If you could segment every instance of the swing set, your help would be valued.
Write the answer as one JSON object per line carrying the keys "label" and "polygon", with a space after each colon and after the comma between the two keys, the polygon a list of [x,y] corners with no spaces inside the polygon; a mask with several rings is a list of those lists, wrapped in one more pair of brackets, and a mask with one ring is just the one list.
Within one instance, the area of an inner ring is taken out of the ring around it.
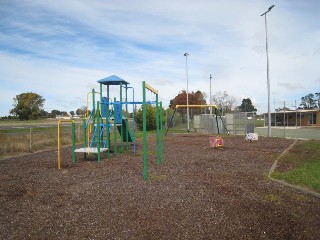
{"label": "swing set", "polygon": [[219,125],[218,121],[218,117],[220,118],[224,128],[228,134],[229,134],[228,130],[227,130],[225,122],[224,122],[220,113],[217,108],[217,106],[212,104],[207,104],[209,105],[176,105],[174,111],[166,130],[165,135],[166,136],[174,118],[175,114],[177,110],[177,109],[182,108],[188,108],[186,107],[193,108],[210,108],[214,109],[215,113],[216,124],[218,132],[219,135],[220,133]]}

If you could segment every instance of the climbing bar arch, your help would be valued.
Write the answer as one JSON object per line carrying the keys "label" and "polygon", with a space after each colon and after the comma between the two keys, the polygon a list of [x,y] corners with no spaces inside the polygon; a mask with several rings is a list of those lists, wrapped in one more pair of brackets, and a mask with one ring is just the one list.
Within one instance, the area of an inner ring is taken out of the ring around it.
{"label": "climbing bar arch", "polygon": [[146,83],[145,84],[145,88],[149,90],[155,94],[159,95],[158,94],[158,90],[156,90],[152,87]]}
{"label": "climbing bar arch", "polygon": [[156,106],[156,157],[156,161],[157,165],[161,163],[163,161],[164,153],[163,141],[162,124],[162,114],[161,107],[162,109],[162,105],[161,101],[159,107],[158,95],[158,91],[149,85],[144,81],[142,82],[143,104],[142,102],[143,115],[143,176],[146,181],[148,178],[148,171],[147,150],[147,108],[146,93],[146,89],[150,91],[155,94],[156,98],[155,104]]}

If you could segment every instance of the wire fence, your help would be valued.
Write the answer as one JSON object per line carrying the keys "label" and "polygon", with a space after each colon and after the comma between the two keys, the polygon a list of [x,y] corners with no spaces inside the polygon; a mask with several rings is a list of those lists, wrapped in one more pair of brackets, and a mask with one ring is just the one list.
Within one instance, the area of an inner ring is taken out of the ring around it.
{"label": "wire fence", "polygon": [[[57,124],[52,124],[41,123],[28,126],[22,126],[19,124],[12,126],[0,126],[0,158],[22,154],[35,152],[45,150],[57,149],[58,145],[58,128]],[[72,128],[70,123],[61,123],[60,130],[60,140],[61,146],[71,146],[72,142]],[[75,138],[76,144],[83,144],[83,138],[84,132],[82,120],[75,123]],[[134,138],[139,137],[143,135],[137,130],[137,126],[132,124],[132,119],[128,119],[129,123],[128,125],[131,133],[135,132]],[[87,145],[90,141],[95,128],[91,125],[87,129]],[[118,144],[121,138],[119,131],[115,131],[113,125],[109,130],[109,131],[113,138],[114,131],[117,135]]]}
{"label": "wire fence", "polygon": [[[296,101],[274,101],[271,108],[271,137],[310,139],[320,140],[320,109],[309,110],[299,109],[300,102]],[[245,113],[238,112],[230,114],[226,114],[221,118],[209,113],[206,109],[199,109],[199,112],[191,111],[190,113],[189,126],[192,131],[211,134],[218,134],[229,133],[233,135],[244,135],[249,132],[254,132],[261,136],[268,136],[268,115],[266,110],[261,114],[257,115],[251,112]],[[0,157],[34,152],[40,150],[53,149],[57,147],[57,126],[53,125],[43,126],[35,125],[24,127],[18,125],[5,128],[1,127],[0,132]],[[165,116],[165,128],[174,129],[175,132],[187,132],[187,114],[176,112],[173,118],[173,110],[167,110]],[[71,125],[63,125],[61,128],[61,146],[71,145]],[[76,122],[76,142],[79,143],[83,142],[83,126],[82,122]],[[263,104],[257,104],[257,108],[264,109]]]}
{"label": "wire fence", "polygon": [[[272,106],[270,106],[271,137],[310,139],[320,140],[320,109],[302,109],[300,105],[300,101],[273,101]],[[207,113],[194,114],[190,116],[189,125],[192,131],[204,133],[224,133],[228,132],[233,135],[245,135],[245,133],[256,132],[258,135],[268,137],[268,122],[267,105],[263,106],[265,104],[256,104],[261,109],[266,109],[259,114],[252,112],[236,112],[225,114],[217,124],[215,115],[205,114]],[[176,113],[171,122],[169,127],[174,129],[174,131],[186,131],[187,127],[187,117],[185,113]],[[172,111],[166,111],[166,127],[168,127],[170,121],[173,113]],[[225,125],[227,130],[224,131],[223,125]],[[217,132],[217,125],[219,130]]]}
{"label": "wire fence", "polygon": [[[29,127],[10,127],[0,130],[0,157],[8,156],[26,153],[30,153],[35,152],[41,150],[45,150],[57,148],[58,134],[57,126],[51,126],[43,127],[31,126]],[[71,125],[64,125],[60,127],[60,132],[61,146],[71,145],[72,141],[71,134]],[[82,142],[83,134],[83,130],[82,124],[76,124],[76,142],[78,143]]]}
{"label": "wire fence", "polygon": [[[294,138],[309,139],[313,139],[320,140],[320,110],[311,108],[312,109],[303,109],[303,106],[301,105],[301,101],[296,100],[290,101],[279,101],[274,99],[271,103],[270,110],[270,114],[271,136],[273,137]],[[266,110],[259,116],[263,121],[263,126],[255,127],[255,132],[262,136],[268,136],[268,124],[269,122],[266,104],[256,104]]]}

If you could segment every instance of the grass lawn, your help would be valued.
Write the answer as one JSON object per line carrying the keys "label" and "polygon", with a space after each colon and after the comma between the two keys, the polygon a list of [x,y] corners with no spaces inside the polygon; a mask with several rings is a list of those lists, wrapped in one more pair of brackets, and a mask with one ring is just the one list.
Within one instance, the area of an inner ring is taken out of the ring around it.
{"label": "grass lawn", "polygon": [[313,140],[309,141],[302,141],[298,142],[296,146],[280,159],[278,166],[276,170],[272,175],[273,178],[279,179],[297,185],[308,188],[320,193],[320,141]]}

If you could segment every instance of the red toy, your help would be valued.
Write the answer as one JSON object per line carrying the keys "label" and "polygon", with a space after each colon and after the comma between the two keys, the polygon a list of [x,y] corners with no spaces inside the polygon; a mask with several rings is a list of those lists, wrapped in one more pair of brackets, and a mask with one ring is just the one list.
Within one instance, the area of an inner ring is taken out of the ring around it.
{"label": "red toy", "polygon": [[217,136],[215,137],[211,137],[210,140],[210,146],[214,148],[217,148],[224,147],[224,141],[222,137]]}

